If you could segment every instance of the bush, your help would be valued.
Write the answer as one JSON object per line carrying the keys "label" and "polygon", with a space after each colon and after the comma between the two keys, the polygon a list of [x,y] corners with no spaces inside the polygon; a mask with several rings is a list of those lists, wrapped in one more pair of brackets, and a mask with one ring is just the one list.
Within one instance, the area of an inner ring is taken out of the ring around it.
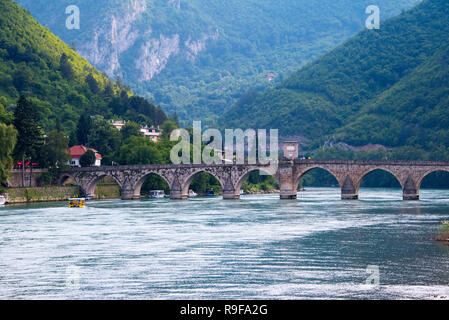
{"label": "bush", "polygon": [[96,158],[95,154],[92,150],[88,150],[87,152],[82,155],[79,162],[82,167],[87,167],[91,166],[95,164]]}

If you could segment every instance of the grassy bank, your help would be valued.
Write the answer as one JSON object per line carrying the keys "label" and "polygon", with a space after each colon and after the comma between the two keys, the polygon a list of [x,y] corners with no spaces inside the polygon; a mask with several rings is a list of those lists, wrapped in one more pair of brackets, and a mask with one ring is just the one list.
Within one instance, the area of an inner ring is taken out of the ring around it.
{"label": "grassy bank", "polygon": [[439,233],[436,238],[437,241],[440,241],[449,242],[449,221],[442,221],[442,225],[440,229]]}
{"label": "grassy bank", "polygon": [[98,199],[111,199],[120,198],[121,194],[120,191],[120,187],[116,184],[98,184],[95,190],[95,198]]}
{"label": "grassy bank", "polygon": [[10,188],[6,189],[6,194],[7,203],[17,203],[34,202],[55,201],[59,201],[66,200],[73,197],[80,197],[80,192],[79,187],[75,186],[49,186],[47,187],[41,187],[19,188]]}

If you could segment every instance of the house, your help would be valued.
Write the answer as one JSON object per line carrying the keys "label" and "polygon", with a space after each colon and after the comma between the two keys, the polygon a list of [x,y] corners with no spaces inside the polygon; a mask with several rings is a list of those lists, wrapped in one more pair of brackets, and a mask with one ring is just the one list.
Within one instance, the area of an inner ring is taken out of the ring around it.
{"label": "house", "polygon": [[159,141],[159,137],[161,134],[159,127],[157,128],[145,126],[146,127],[142,127],[140,131],[145,137],[149,137],[152,141],[156,142]]}
{"label": "house", "polygon": [[118,130],[120,131],[126,123],[126,121],[122,120],[111,120],[111,124]]}
{"label": "house", "polygon": [[70,154],[70,165],[73,166],[80,166],[79,159],[80,161],[81,156],[89,150],[93,151],[96,157],[96,160],[94,166],[101,166],[101,164],[102,156],[95,149],[84,147],[86,146],[80,145],[74,145],[76,146],[72,146],[69,150]]}
{"label": "house", "polygon": [[[145,126],[146,127],[141,127],[140,132],[143,136],[148,137],[154,142],[158,142],[161,134],[161,130],[159,129],[159,125],[157,128]],[[111,120],[110,122],[112,126],[113,126],[119,131],[126,125],[127,121],[123,120]]]}

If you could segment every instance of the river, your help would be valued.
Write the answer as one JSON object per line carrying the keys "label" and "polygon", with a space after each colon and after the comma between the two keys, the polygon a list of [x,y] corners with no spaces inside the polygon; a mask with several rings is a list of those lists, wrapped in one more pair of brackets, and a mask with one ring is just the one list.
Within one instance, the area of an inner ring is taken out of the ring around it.
{"label": "river", "polygon": [[280,200],[276,194],[243,196],[240,200],[223,200],[219,198],[194,198],[184,201],[164,199],[133,201],[109,200],[88,202],[86,209],[69,208],[65,202],[7,206],[0,208],[0,299],[328,299],[449,299],[449,247],[432,240],[440,228],[441,220],[449,219],[449,190],[421,190],[421,201],[402,201],[400,189],[361,189],[358,201],[341,201],[338,188],[309,188],[298,194],[298,200]]}

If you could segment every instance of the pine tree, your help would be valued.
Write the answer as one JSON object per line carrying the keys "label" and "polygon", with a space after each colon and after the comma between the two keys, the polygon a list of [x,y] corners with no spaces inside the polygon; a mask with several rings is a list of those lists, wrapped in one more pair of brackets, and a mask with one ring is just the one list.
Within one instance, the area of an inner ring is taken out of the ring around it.
{"label": "pine tree", "polygon": [[25,158],[28,157],[32,161],[36,156],[39,148],[43,142],[43,137],[42,130],[38,123],[37,110],[35,105],[29,101],[22,95],[17,102],[17,106],[14,112],[14,125],[16,128],[18,133],[17,142],[15,149],[15,155],[21,157],[22,161],[22,187],[26,186],[24,180],[25,175]]}
{"label": "pine tree", "polygon": [[88,142],[88,137],[92,128],[92,121],[90,117],[83,114],[82,114],[78,122],[76,131],[76,135],[78,144],[82,145],[86,145]]}
{"label": "pine tree", "polygon": [[60,70],[63,75],[66,79],[71,80],[74,78],[74,72],[72,68],[71,64],[68,57],[65,53],[63,53],[60,59]]}
{"label": "pine tree", "polygon": [[89,87],[93,94],[94,93],[98,93],[100,90],[98,83],[91,73],[86,77],[86,79],[85,80]]}

